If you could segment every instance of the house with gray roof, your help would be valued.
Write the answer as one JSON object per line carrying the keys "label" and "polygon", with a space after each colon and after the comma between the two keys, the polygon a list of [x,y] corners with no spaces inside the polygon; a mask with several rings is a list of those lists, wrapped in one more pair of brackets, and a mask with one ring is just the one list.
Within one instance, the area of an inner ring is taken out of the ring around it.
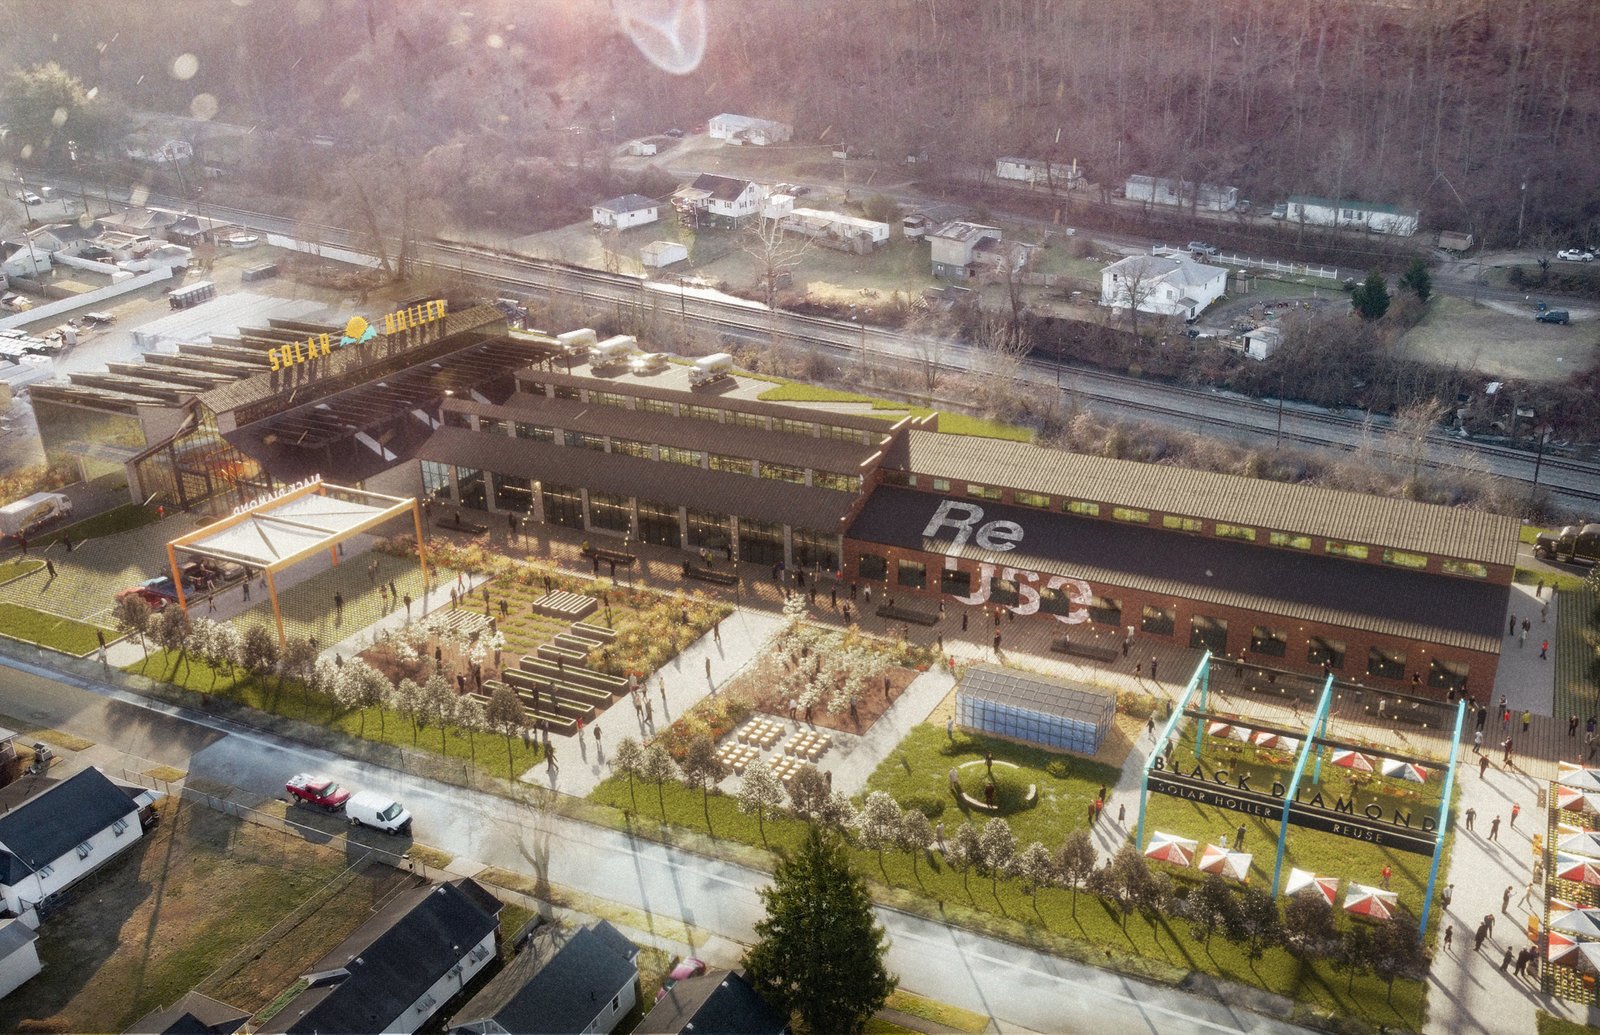
{"label": "house with gray roof", "polygon": [[250,1019],[252,1014],[191,990],[170,1007],[150,1013],[131,1026],[123,1035],[235,1035]]}
{"label": "house with gray roof", "polygon": [[762,186],[753,181],[707,173],[699,175],[693,182],[673,193],[673,202],[682,214],[693,217],[697,223],[701,215],[708,215],[735,227],[760,212],[767,193]]}
{"label": "house with gray roof", "polygon": [[543,925],[528,946],[450,1020],[448,1030],[454,1035],[563,1035],[580,1032],[590,1035],[607,1035],[634,1006],[638,990],[637,947],[603,919],[592,926],[566,931],[553,924]]}
{"label": "house with gray roof", "polygon": [[0,920],[0,1000],[43,970],[35,944],[37,933],[21,920],[13,918]]}
{"label": "house with gray roof", "polygon": [[1135,307],[1141,312],[1178,316],[1188,320],[1195,318],[1222,295],[1226,288],[1227,269],[1198,262],[1182,254],[1173,253],[1164,255],[1134,255],[1107,266],[1102,272],[1101,305],[1116,309]]}
{"label": "house with gray roof", "polygon": [[1287,202],[1286,218],[1290,221],[1318,225],[1363,229],[1370,232],[1409,237],[1417,231],[1421,212],[1403,210],[1394,204],[1369,202],[1352,199],[1336,199],[1316,196],[1294,195]]}
{"label": "house with gray roof", "polygon": [[592,205],[592,223],[598,227],[622,229],[654,222],[659,218],[659,202],[638,194],[628,194]]}
{"label": "house with gray roof", "polygon": [[317,1033],[380,1032],[407,1035],[424,1027],[494,959],[497,951],[500,903],[476,882],[465,878],[402,892],[301,978],[307,985],[257,1031],[262,1035],[313,1035]]}
{"label": "house with gray roof", "polygon": [[0,817],[0,897],[6,910],[37,928],[36,906],[92,873],[138,841],[144,831],[140,819],[142,804],[136,797],[147,793],[141,788],[120,787],[95,768],[87,768],[51,786]]}
{"label": "house with gray roof", "polygon": [[635,1035],[784,1035],[789,1033],[788,1021],[763,1000],[740,971],[712,970],[706,974],[678,981],[635,1028]]}
{"label": "house with gray roof", "polygon": [[992,248],[1002,242],[1003,234],[1000,228],[963,221],[949,221],[927,236],[931,245],[932,274],[936,277],[948,279],[967,279],[977,275],[980,264],[978,258],[980,250],[986,247]]}

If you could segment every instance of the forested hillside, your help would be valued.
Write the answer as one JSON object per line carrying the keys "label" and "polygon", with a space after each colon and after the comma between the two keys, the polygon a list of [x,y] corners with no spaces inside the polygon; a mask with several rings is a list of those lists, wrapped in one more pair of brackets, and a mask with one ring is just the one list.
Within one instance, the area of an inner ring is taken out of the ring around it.
{"label": "forested hillside", "polygon": [[[1259,200],[1299,192],[1350,195],[1419,207],[1432,226],[1472,226],[1501,241],[1513,234],[1522,201],[1528,228],[1594,234],[1600,213],[1600,52],[1600,5],[1590,0],[908,0],[706,0],[706,54],[694,72],[676,76],[653,67],[621,29],[611,0],[489,0],[428,4],[396,0],[234,0],[228,2],[57,0],[0,41],[0,55],[14,65],[54,59],[123,107],[184,112],[199,92],[217,98],[217,119],[335,137],[343,146],[472,147],[487,160],[579,154],[618,138],[701,121],[725,109],[792,120],[801,140],[844,140],[885,153],[927,152],[935,172],[980,168],[1001,152],[1082,160],[1092,180],[1113,184],[1135,171],[1232,183]],[[615,0],[616,10],[693,8],[698,0]],[[193,78],[174,78],[172,63],[182,53],[199,58]]]}

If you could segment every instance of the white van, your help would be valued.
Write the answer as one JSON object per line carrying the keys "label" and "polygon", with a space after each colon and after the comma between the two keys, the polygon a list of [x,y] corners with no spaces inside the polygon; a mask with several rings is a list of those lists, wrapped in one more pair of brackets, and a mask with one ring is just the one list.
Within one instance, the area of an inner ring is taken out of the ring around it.
{"label": "white van", "polygon": [[394,799],[381,793],[366,791],[359,791],[352,794],[346,802],[345,813],[351,825],[368,827],[392,834],[409,835],[412,819],[410,813]]}
{"label": "white van", "polygon": [[40,527],[56,519],[70,517],[73,503],[64,494],[51,492],[39,492],[0,508],[0,534],[11,536],[31,534]]}

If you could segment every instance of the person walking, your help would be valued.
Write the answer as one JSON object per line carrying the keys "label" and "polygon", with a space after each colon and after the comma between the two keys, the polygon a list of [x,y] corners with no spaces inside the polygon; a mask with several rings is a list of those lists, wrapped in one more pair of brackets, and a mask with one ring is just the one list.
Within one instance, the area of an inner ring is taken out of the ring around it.
{"label": "person walking", "polygon": [[342,622],[342,612],[344,603],[341,592],[336,591],[334,595],[334,601],[336,622]]}
{"label": "person walking", "polygon": [[1482,730],[1474,731],[1472,752],[1475,754],[1481,754],[1482,739]]}
{"label": "person walking", "polygon": [[1504,974],[1512,963],[1514,955],[1512,948],[1508,945],[1505,949],[1499,968],[1499,969]]}
{"label": "person walking", "polygon": [[1480,704],[1477,709],[1476,726],[1477,730],[1481,732],[1485,726],[1488,714],[1488,709],[1487,705]]}
{"label": "person walking", "polygon": [[1532,950],[1525,946],[1517,955],[1514,970],[1514,974],[1519,977],[1524,975],[1528,963],[1532,955]]}
{"label": "person walking", "polygon": [[1569,717],[1569,738],[1575,738],[1579,724],[1579,718],[1574,714]]}
{"label": "person walking", "polygon": [[1381,886],[1385,889],[1389,889],[1392,876],[1392,869],[1386,862],[1381,871]]}
{"label": "person walking", "polygon": [[996,655],[1001,654],[1002,635],[998,630],[993,635],[993,648]]}
{"label": "person walking", "polygon": [[558,772],[560,767],[557,761],[553,743],[550,742],[547,734],[544,747],[546,758],[547,767],[551,770]]}
{"label": "person walking", "polygon": [[1448,909],[1451,903],[1453,896],[1453,883],[1449,883],[1441,893],[1441,901],[1444,907]]}
{"label": "person walking", "polygon": [[1480,757],[1479,769],[1480,771],[1480,778],[1483,778],[1486,774],[1486,770],[1490,761],[1489,756],[1484,755]]}
{"label": "person walking", "polygon": [[1525,709],[1521,716],[1521,729],[1524,734],[1528,733],[1531,720],[1531,710]]}
{"label": "person walking", "polygon": [[1491,823],[1490,832],[1488,840],[1498,842],[1498,831],[1500,824],[1500,817],[1496,816]]}
{"label": "person walking", "polygon": [[1447,925],[1444,933],[1443,946],[1446,951],[1450,951],[1453,943],[1453,925]]}
{"label": "person walking", "polygon": [[1480,923],[1475,933],[1474,940],[1474,952],[1480,951],[1483,943],[1488,933],[1487,921]]}
{"label": "person walking", "polygon": [[1508,737],[1503,743],[1504,754],[1503,763],[1507,768],[1512,767],[1514,743],[1512,739]]}
{"label": "person walking", "polygon": [[1245,839],[1246,831],[1246,826],[1242,821],[1238,826],[1235,833],[1235,850],[1242,850],[1243,843]]}
{"label": "person walking", "polygon": [[409,622],[411,615],[411,611],[413,600],[409,593],[402,598],[406,609],[407,621]]}
{"label": "person walking", "polygon": [[1514,828],[1518,817],[1520,813],[1520,803],[1513,803],[1510,814],[1510,820],[1509,827]]}
{"label": "person walking", "polygon": [[1469,807],[1465,812],[1464,816],[1465,820],[1465,829],[1468,831],[1473,831],[1476,812],[1475,807]]}
{"label": "person walking", "polygon": [[1517,617],[1513,612],[1509,617],[1507,637],[1509,637],[1515,634],[1517,626]]}
{"label": "person walking", "polygon": [[[1549,647],[1549,642],[1547,638],[1541,642],[1539,656],[1541,660],[1547,660],[1547,656]],[[1576,716],[1573,719],[1574,727],[1576,722]]]}
{"label": "person walking", "polygon": [[1504,890],[1502,897],[1502,913],[1508,913],[1509,907],[1509,902],[1514,890],[1513,886],[1507,886]]}
{"label": "person walking", "polygon": [[714,642],[718,644],[721,644],[720,633],[720,619],[719,621],[714,622],[712,631]]}
{"label": "person walking", "polygon": [[1158,658],[1154,655],[1152,655],[1151,664],[1151,679],[1155,681],[1158,677]]}
{"label": "person walking", "polygon": [[56,576],[56,571],[53,564],[53,560],[47,557],[45,562],[48,578],[52,581]]}

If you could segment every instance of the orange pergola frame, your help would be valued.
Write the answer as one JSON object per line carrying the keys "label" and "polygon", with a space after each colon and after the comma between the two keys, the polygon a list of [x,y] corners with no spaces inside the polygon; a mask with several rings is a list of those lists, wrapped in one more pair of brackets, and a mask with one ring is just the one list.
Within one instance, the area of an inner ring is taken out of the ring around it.
{"label": "orange pergola frame", "polygon": [[[244,565],[264,574],[281,647],[287,641],[275,578],[276,573],[327,549],[333,564],[339,564],[338,545],[344,541],[379,526],[409,511],[413,518],[419,560],[425,585],[428,573],[420,504],[416,498],[401,498],[325,483],[318,479],[262,501],[250,505],[222,519],[168,542],[166,549],[179,607],[188,608],[178,562],[179,553]],[[315,536],[316,541],[280,555],[263,556],[203,545],[205,541],[249,521]],[[372,512],[336,530],[326,530],[308,521],[273,515],[292,503],[310,496],[357,497]]]}

